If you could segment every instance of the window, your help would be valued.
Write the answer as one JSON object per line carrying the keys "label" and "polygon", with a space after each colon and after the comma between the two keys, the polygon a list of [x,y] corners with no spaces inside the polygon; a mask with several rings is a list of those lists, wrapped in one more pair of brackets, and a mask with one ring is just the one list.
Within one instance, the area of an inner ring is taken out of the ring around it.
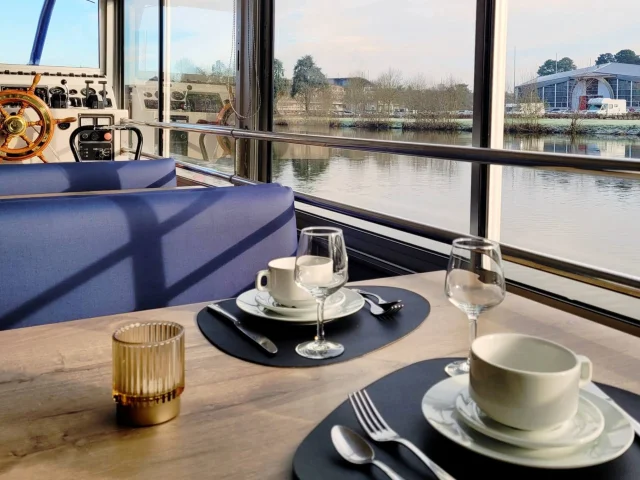
{"label": "window", "polygon": [[[124,71],[126,103],[132,119],[146,121],[157,121],[159,117],[159,56],[160,52],[159,39],[159,10],[157,5],[151,5],[143,0],[126,0],[124,4],[125,8],[125,25],[124,38],[125,58]],[[159,132],[155,128],[140,126],[145,142],[142,150],[148,153],[159,154]]]}
{"label": "window", "polygon": [[[230,100],[235,90],[235,65],[230,65],[231,52],[235,49],[232,38],[235,0],[225,0],[214,2],[203,2],[199,0],[187,0],[172,4],[168,11],[171,28],[168,38],[170,65],[170,120],[176,122],[213,124],[235,126],[235,115]],[[215,162],[216,169],[233,173],[235,144],[229,137],[207,135],[171,131],[169,141],[170,156],[178,159],[183,158],[195,163],[208,164]]]}
{"label": "window", "polygon": [[[228,100],[235,90],[235,68],[228,66],[232,48],[233,14],[234,0],[225,0],[217,2],[185,1],[165,9],[164,14],[169,31],[164,32],[165,45],[159,46],[159,7],[144,0],[125,0],[125,48],[127,60],[125,64],[125,81],[129,98],[129,108],[133,119],[155,121],[160,120],[161,90],[158,80],[159,56],[163,55],[165,75],[170,79],[164,102],[165,109],[161,117],[166,121],[181,123],[201,123],[235,125],[235,116]],[[217,170],[234,172],[233,157],[235,146],[229,138],[174,131],[165,133],[163,155],[198,163],[209,164],[215,161]],[[141,127],[145,139],[152,138],[154,142],[145,141],[145,151],[160,153],[158,130],[150,127]]]}
{"label": "window", "polygon": [[599,88],[599,83],[597,79],[587,79],[586,82],[586,95],[590,97],[596,97],[598,96]]}
{"label": "window", "polygon": [[[274,130],[281,132],[319,133],[324,135],[471,146],[472,96],[475,31],[475,2],[471,0],[384,2],[365,0],[357,2],[302,0],[275,0],[275,95]],[[291,145],[278,144],[273,147],[272,179],[304,193],[462,231],[469,231],[470,164],[424,158]]]}
{"label": "window", "polygon": [[640,106],[640,81],[633,81],[632,84],[632,96],[631,107],[635,107],[633,108],[636,109]]}
{"label": "window", "polygon": [[[603,25],[597,11],[599,3],[594,0],[546,1],[533,3],[522,0],[511,0],[509,7],[507,58],[507,104],[513,85],[519,86],[527,82],[545,83],[544,91],[537,94],[550,104],[555,97],[555,107],[568,107],[567,115],[522,119],[519,129],[505,134],[505,148],[554,153],[577,154],[613,158],[640,158],[640,137],[634,134],[640,127],[640,119],[619,120],[613,102],[603,102],[608,108],[609,116],[585,116],[588,99],[600,97],[627,100],[627,107],[640,104],[640,89],[628,79],[635,68],[640,77],[640,66],[611,64],[605,70],[606,80],[592,63],[598,56],[617,46],[613,54],[634,44],[635,16],[640,8],[624,0],[612,0],[607,6],[613,10],[622,9],[627,13],[616,26]],[[505,167],[503,171],[501,225],[500,238],[504,243],[640,277],[640,251],[637,247],[638,227],[631,219],[640,218],[640,175],[599,175],[552,170]],[[511,265],[509,274],[513,279],[638,318],[638,301],[532,270]],[[562,62],[569,70],[557,73],[544,66],[555,66],[556,52],[559,60],[568,57],[572,62]],[[593,42],[585,40],[584,31],[600,31]],[[547,75],[553,75],[556,91],[545,82]],[[540,37],[539,24],[545,24],[545,35]],[[577,20],[566,23],[567,17]]]}
{"label": "window", "polygon": [[33,64],[50,66],[96,68],[100,68],[99,47],[99,10],[96,2],[78,1],[64,1],[55,3],[52,11],[45,11],[44,14],[50,14],[50,21],[48,31],[38,30],[38,23],[45,4],[44,0],[21,0],[19,1],[3,2],[3,17],[9,19],[0,31],[0,43],[3,47],[0,56],[0,63],[27,65],[32,59],[32,54],[37,50],[34,46],[41,45],[40,59],[36,53]]}

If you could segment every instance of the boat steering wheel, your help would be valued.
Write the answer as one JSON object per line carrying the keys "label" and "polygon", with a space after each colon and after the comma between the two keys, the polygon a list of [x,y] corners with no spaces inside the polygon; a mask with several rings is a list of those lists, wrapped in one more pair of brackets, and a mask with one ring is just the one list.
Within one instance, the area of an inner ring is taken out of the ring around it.
{"label": "boat steering wheel", "polygon": [[[41,74],[36,74],[31,86],[27,91],[8,89],[0,92],[0,136],[4,134],[4,140],[0,139],[4,143],[0,144],[0,159],[7,161],[19,161],[28,159],[35,156],[39,157],[46,164],[47,162],[43,152],[53,139],[55,126],[62,123],[69,123],[77,121],[77,117],[71,117],[60,119],[54,119],[47,104],[35,94],[35,90],[41,78]],[[38,117],[37,121],[29,121],[25,116],[25,111],[29,108],[33,109]],[[34,128],[37,134],[33,141],[27,134],[28,127],[39,127],[39,131]],[[18,112],[10,113],[5,109],[6,105],[12,106],[19,105]],[[14,145],[21,140],[26,145],[17,147]]]}

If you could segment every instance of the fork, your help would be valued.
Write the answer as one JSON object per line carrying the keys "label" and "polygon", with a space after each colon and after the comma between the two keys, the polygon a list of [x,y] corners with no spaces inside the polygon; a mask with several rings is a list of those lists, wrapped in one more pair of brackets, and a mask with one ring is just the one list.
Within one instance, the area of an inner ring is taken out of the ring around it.
{"label": "fork", "polygon": [[401,437],[392,429],[389,426],[378,411],[370,398],[366,390],[362,390],[349,394],[349,399],[356,416],[361,426],[370,438],[377,442],[386,442],[391,441],[399,443],[403,445],[413,452],[436,476],[440,480],[456,480],[430,459],[410,441]]}
{"label": "fork", "polygon": [[396,304],[400,304],[402,300],[392,301],[386,301],[380,296],[374,293],[355,288],[351,288],[351,290],[364,296],[370,296],[375,297],[378,301],[378,305],[382,308],[389,308]]}
{"label": "fork", "polygon": [[363,296],[363,300],[369,304],[371,314],[375,316],[381,316],[383,317],[387,315],[391,315],[400,310],[404,305],[400,303],[395,303],[390,307],[384,308],[378,305],[374,302],[367,298]]}

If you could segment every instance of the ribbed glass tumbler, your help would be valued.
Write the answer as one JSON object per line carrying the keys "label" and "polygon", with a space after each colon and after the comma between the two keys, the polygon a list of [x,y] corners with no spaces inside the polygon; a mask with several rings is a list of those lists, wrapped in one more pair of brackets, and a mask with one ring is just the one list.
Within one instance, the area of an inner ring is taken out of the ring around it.
{"label": "ribbed glass tumbler", "polygon": [[129,425],[144,426],[159,424],[170,420],[180,413],[180,397],[185,387],[185,358],[184,329],[181,325],[171,322],[155,322],[151,323],[135,323],[118,329],[113,335],[113,397],[116,403],[117,422]]}

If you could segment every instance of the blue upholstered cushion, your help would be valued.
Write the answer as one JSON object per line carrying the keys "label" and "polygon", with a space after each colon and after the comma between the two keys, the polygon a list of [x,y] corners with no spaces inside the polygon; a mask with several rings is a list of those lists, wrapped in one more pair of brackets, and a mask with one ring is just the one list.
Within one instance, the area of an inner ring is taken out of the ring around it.
{"label": "blue upholstered cushion", "polygon": [[70,197],[10,199],[0,201],[0,329],[4,329],[211,300],[234,296],[252,286],[257,270],[265,268],[271,258],[294,255],[297,243],[292,193],[290,189],[272,184],[255,186],[177,190],[159,190],[144,192]]}
{"label": "blue upholstered cushion", "polygon": [[71,162],[40,164],[8,164],[0,165],[0,195],[14,195],[112,190],[169,187],[176,187],[175,161],[169,158],[157,160],[105,162]]}

